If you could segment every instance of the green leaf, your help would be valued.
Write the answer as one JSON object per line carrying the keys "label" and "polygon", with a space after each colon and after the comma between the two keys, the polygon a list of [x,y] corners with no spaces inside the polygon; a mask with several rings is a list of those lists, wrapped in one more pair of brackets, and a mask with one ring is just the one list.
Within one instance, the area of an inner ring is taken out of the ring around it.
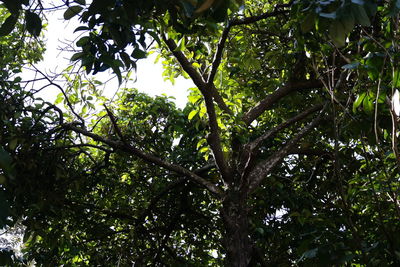
{"label": "green leaf", "polygon": [[400,72],[398,68],[397,71],[396,69],[393,73],[393,77],[392,84],[393,82],[393,87],[400,88]]}
{"label": "green leaf", "polygon": [[367,96],[367,97],[364,98],[363,103],[363,108],[366,113],[371,114],[374,109],[373,101],[372,97]]}
{"label": "green leaf", "polygon": [[346,39],[346,31],[342,23],[341,22],[336,20],[337,21],[333,21],[329,29],[329,35],[336,46],[341,47],[342,47],[345,45]]}
{"label": "green leaf", "polygon": [[81,37],[76,43],[76,44],[78,47],[82,47],[87,44],[90,40],[91,39],[87,36],[83,36],[85,37]]}
{"label": "green leaf", "polygon": [[81,12],[83,9],[83,7],[81,6],[72,6],[68,8],[65,12],[63,16],[65,20],[69,20],[70,19]]}
{"label": "green leaf", "polygon": [[16,23],[18,19],[18,15],[11,14],[5,21],[1,26],[0,29],[0,36],[5,36],[11,33],[12,31],[15,27]]}
{"label": "green leaf", "polygon": [[351,32],[353,29],[355,25],[355,20],[354,15],[350,12],[346,12],[347,14],[340,19],[340,21],[342,24],[344,28],[346,34]]}
{"label": "green leaf", "polygon": [[64,100],[64,96],[63,93],[59,93],[57,96],[57,97],[54,103],[56,105],[60,103]]}
{"label": "green leaf", "polygon": [[[10,206],[5,194],[5,191],[0,186],[0,228],[2,228],[6,226],[7,224],[8,218],[10,211]],[[8,266],[10,266],[9,264]]]}
{"label": "green leaf", "polygon": [[80,26],[78,27],[74,30],[74,33],[80,31],[90,30],[89,29],[87,26]]}
{"label": "green leaf", "polygon": [[199,99],[200,101],[201,97],[200,95],[189,95],[188,98],[189,102],[195,104]]}
{"label": "green leaf", "polygon": [[326,13],[322,12],[318,14],[322,17],[323,17],[331,19],[336,19],[336,12]]}
{"label": "green leaf", "polygon": [[122,82],[122,75],[120,70],[118,66],[113,65],[109,66],[111,67],[115,75],[117,76],[119,84],[123,83]]}
{"label": "green leaf", "polygon": [[32,233],[27,229],[26,229],[24,234],[23,237],[23,242],[26,243],[29,239],[30,238]]}
{"label": "green leaf", "polygon": [[142,49],[137,48],[136,49],[135,48],[131,54],[132,57],[136,59],[141,59],[146,58],[147,54],[146,52],[141,50]]}
{"label": "green leaf", "polygon": [[75,2],[81,5],[86,5],[86,1],[84,0],[75,0]]}
{"label": "green leaf", "polygon": [[190,121],[198,112],[198,110],[193,110],[189,113],[188,118]]}
{"label": "green leaf", "polygon": [[176,51],[184,51],[186,49],[185,42],[185,38],[183,38],[185,37],[181,38],[178,42],[177,46]]}
{"label": "green leaf", "polygon": [[364,5],[365,4],[364,0],[351,0],[352,3],[359,5]]}
{"label": "green leaf", "polygon": [[0,147],[0,167],[3,168],[7,168],[11,165],[12,161],[12,159],[10,155],[5,151],[3,147]]}
{"label": "green leaf", "polygon": [[83,57],[85,54],[84,52],[77,52],[79,53],[75,53],[74,56],[73,54],[70,60],[73,61],[75,61]]}
{"label": "green leaf", "polygon": [[14,170],[12,166],[12,159],[11,157],[6,150],[5,151],[3,147],[0,147],[0,168],[7,174],[13,176],[14,172]]}
{"label": "green leaf", "polygon": [[356,4],[352,4],[354,5],[351,5],[352,12],[357,22],[363,26],[370,26],[371,23],[369,18],[364,7]]}
{"label": "green leaf", "polygon": [[361,93],[363,94],[358,95],[354,103],[353,104],[353,113],[355,113],[357,108],[358,108],[364,99],[366,95],[366,93]]}
{"label": "green leaf", "polygon": [[360,62],[356,61],[357,62],[353,62],[342,66],[343,69],[354,69],[358,68],[359,65],[360,67]]}
{"label": "green leaf", "polygon": [[9,148],[12,150],[15,150],[16,146],[17,148],[18,143],[18,139],[16,138],[15,138],[11,140],[9,144]]}
{"label": "green leaf", "polygon": [[42,29],[42,21],[39,16],[35,13],[28,11],[25,12],[26,20],[26,26],[29,33],[36,37],[38,37],[39,36]]}
{"label": "green leaf", "polygon": [[311,12],[304,18],[304,19],[302,23],[301,24],[301,28],[302,32],[306,33],[307,32],[311,31],[315,26],[315,19],[316,21],[315,13]]}
{"label": "green leaf", "polygon": [[154,40],[160,45],[161,45],[161,41],[159,37],[156,32],[152,31],[148,31],[147,34],[148,34],[152,37],[153,37]]}
{"label": "green leaf", "polygon": [[120,56],[124,63],[126,68],[129,68],[131,64],[131,60],[129,55],[125,52],[122,52],[121,51]]}

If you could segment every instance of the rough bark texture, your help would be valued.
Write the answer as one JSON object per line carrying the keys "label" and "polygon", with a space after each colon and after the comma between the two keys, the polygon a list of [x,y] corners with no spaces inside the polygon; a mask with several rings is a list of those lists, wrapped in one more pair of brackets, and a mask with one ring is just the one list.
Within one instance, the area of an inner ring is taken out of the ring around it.
{"label": "rough bark texture", "polygon": [[249,236],[248,210],[245,202],[245,197],[239,192],[229,192],[228,197],[224,200],[221,212],[226,232],[225,234],[224,243],[226,251],[226,260],[227,258],[226,266],[233,267],[248,267],[251,260],[252,252],[252,243]]}

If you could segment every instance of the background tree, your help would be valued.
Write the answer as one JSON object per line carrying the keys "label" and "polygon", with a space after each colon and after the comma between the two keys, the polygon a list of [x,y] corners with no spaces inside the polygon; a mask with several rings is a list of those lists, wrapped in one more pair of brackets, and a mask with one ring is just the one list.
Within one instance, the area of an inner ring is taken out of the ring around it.
{"label": "background tree", "polygon": [[[382,1],[379,6],[371,1],[304,1],[284,3],[280,1],[248,1],[239,8],[242,3],[233,1],[93,1],[89,6],[83,1],[66,2],[65,20],[79,15],[83,25],[76,30],[87,32],[76,43],[81,49],[71,59],[80,61],[85,73],[95,73],[111,69],[122,82],[124,68],[135,68],[135,61],[146,56],[149,47],[145,36],[153,36],[160,55],[165,58],[166,72],[170,79],[177,75],[189,77],[195,84],[185,110],[179,110],[163,96],[152,99],[131,89],[123,89],[115,102],[105,103],[104,110],[92,118],[86,116],[87,110],[94,107],[93,94],[99,101],[106,102],[106,98],[96,95],[95,82],[81,74],[65,75],[68,87],[64,88],[47,78],[50,83],[62,90],[58,103],[64,102],[68,111],[63,113],[53,105],[39,107],[32,117],[41,127],[27,147],[22,145],[14,152],[3,153],[4,191],[16,219],[23,217],[26,227],[27,257],[42,265],[72,264],[77,265],[111,264],[166,265],[288,266],[293,265],[395,265],[399,263],[400,243],[395,237],[399,230],[400,208],[397,195],[400,161],[398,150],[398,91],[397,2]],[[4,1],[12,15],[26,7],[33,15],[32,5],[22,3],[16,8]],[[39,21],[33,25],[27,18],[26,29],[39,29]]]}

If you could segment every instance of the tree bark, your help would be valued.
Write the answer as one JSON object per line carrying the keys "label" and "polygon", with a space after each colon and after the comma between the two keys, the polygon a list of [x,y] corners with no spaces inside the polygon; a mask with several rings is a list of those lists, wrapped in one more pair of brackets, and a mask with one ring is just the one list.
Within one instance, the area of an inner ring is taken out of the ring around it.
{"label": "tree bark", "polygon": [[226,252],[226,266],[233,267],[248,267],[251,260],[252,252],[252,243],[249,234],[248,209],[246,203],[245,196],[239,192],[229,192],[223,203],[221,213],[225,229],[224,245]]}

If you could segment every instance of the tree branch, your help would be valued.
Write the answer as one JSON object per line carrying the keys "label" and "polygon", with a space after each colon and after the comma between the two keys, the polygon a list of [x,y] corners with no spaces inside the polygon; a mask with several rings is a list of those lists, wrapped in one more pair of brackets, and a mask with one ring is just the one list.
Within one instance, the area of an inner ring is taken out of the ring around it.
{"label": "tree branch", "polygon": [[71,130],[75,132],[91,138],[96,141],[106,144],[115,149],[118,149],[125,152],[138,157],[144,160],[149,163],[156,165],[185,176],[191,180],[201,185],[217,196],[221,197],[223,194],[219,187],[201,177],[194,173],[179,165],[170,163],[159,158],[155,156],[144,152],[128,144],[124,143],[120,141],[116,141],[110,140],[88,131],[82,128],[78,127],[73,124],[63,124],[62,126],[64,129]]}
{"label": "tree branch", "polygon": [[283,158],[289,154],[291,150],[295,147],[299,140],[311,131],[315,126],[319,124],[322,119],[323,112],[327,106],[326,104],[320,114],[310,123],[299,132],[299,133],[286,143],[286,145],[278,151],[276,152],[267,159],[259,163],[251,172],[249,176],[249,181],[248,192],[250,193],[256,189],[266,176]]}
{"label": "tree branch", "polygon": [[170,50],[176,58],[182,67],[188,74],[199,89],[202,94],[204,98],[208,116],[210,129],[210,133],[207,139],[212,151],[217,165],[221,173],[223,181],[228,181],[230,178],[230,171],[226,161],[223,154],[219,133],[219,129],[216,115],[215,108],[213,101],[213,97],[212,86],[210,88],[207,84],[203,79],[203,78],[195,69],[186,57],[182,52],[176,50],[177,47],[175,43],[172,39],[167,39],[164,34],[162,37]]}
{"label": "tree branch", "polygon": [[215,53],[211,68],[211,70],[207,79],[207,82],[208,86],[211,86],[215,77],[216,73],[221,62],[223,52],[228,35],[231,28],[231,24],[229,22],[228,24],[223,31],[218,44],[217,47],[216,53]]}
{"label": "tree branch", "polygon": [[221,110],[225,111],[228,114],[232,115],[233,113],[225,103],[223,99],[219,94],[217,90],[214,85],[207,88],[207,84],[200,73],[195,69],[186,57],[181,51],[177,51],[177,46],[173,39],[167,39],[163,34],[162,36],[164,41],[173,55],[174,55],[183,69],[189,76],[202,93],[203,95],[206,90],[210,90],[215,101],[217,103]]}
{"label": "tree branch", "polygon": [[162,37],[164,41],[173,55],[174,55],[183,69],[189,76],[197,87],[198,87],[201,92],[205,90],[206,88],[206,83],[203,79],[203,78],[200,74],[193,66],[189,61],[185,55],[180,51],[177,51],[177,46],[174,40],[166,38],[166,36],[162,34]]}
{"label": "tree branch", "polygon": [[317,104],[306,110],[291,118],[277,126],[269,130],[259,137],[253,141],[249,143],[249,146],[253,148],[254,146],[254,148],[258,147],[261,142],[267,139],[271,136],[286,128],[294,123],[295,123],[305,118],[309,115],[317,111],[322,109],[324,105],[320,103],[321,104]]}
{"label": "tree branch", "polygon": [[242,171],[242,177],[243,181],[244,181],[253,162],[257,155],[256,149],[259,147],[260,143],[277,133],[295,123],[305,118],[309,115],[323,108],[323,104],[317,104],[282,123],[279,125],[269,130],[259,137],[245,145],[243,149],[243,153],[241,157],[240,163]]}
{"label": "tree branch", "polygon": [[126,143],[125,138],[124,138],[115,118],[115,117],[112,112],[108,109],[106,105],[104,104],[105,109],[110,119],[114,129],[117,135],[123,143]]}
{"label": "tree branch", "polygon": [[212,99],[211,91],[207,91],[203,93],[209,119],[210,132],[208,136],[207,135],[207,140],[210,146],[214,156],[217,166],[221,173],[222,178],[224,182],[230,182],[232,178],[230,169],[227,164],[226,160],[223,154],[219,132],[219,129],[215,109]]}
{"label": "tree branch", "polygon": [[271,106],[277,102],[280,99],[292,92],[306,89],[319,88],[323,86],[322,82],[318,80],[312,80],[308,81],[302,81],[294,83],[290,83],[284,86],[279,88],[259,102],[258,104],[248,111],[247,111],[243,117],[243,121],[248,125],[249,125],[256,119],[265,111],[271,108]]}
{"label": "tree branch", "polygon": [[84,126],[85,122],[84,119],[76,113],[72,105],[69,100],[67,95],[64,90],[61,86],[57,84],[41,71],[37,68],[34,66],[33,66],[35,70],[43,76],[49,83],[49,84],[54,86],[58,88],[62,93],[63,94],[66,101],[67,106],[69,107],[71,111],[81,122]]}
{"label": "tree branch", "polygon": [[217,89],[214,84],[211,84],[210,90],[211,90],[214,100],[217,104],[221,110],[230,115],[234,115],[233,111],[228,107],[220,94],[219,94]]}

